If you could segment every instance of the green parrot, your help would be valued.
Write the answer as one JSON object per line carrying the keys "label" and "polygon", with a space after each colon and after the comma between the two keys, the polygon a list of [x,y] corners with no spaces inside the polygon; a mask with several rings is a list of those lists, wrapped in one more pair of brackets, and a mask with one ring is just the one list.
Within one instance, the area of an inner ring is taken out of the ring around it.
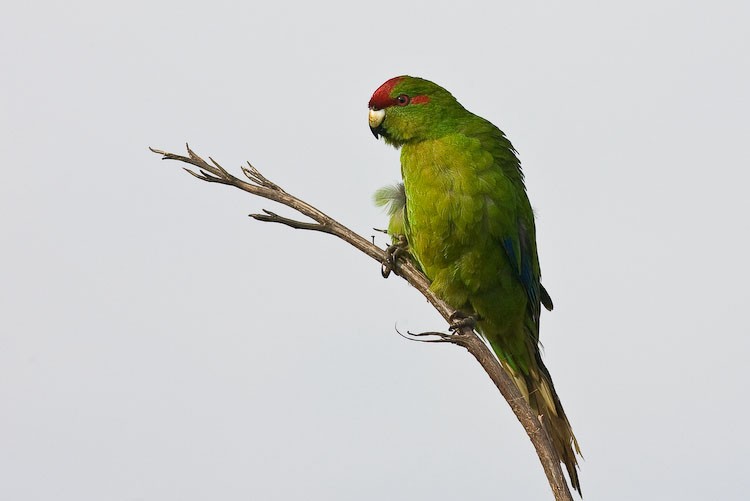
{"label": "green parrot", "polygon": [[369,125],[376,138],[382,137],[386,143],[401,149],[401,171],[405,196],[400,196],[398,186],[381,189],[374,198],[383,205],[389,205],[391,236],[403,229],[410,254],[431,281],[431,289],[451,306],[476,321],[476,329],[484,336],[528,403],[538,414],[568,472],[573,488],[581,492],[576,454],[580,455],[579,447],[547,369],[542,361],[539,346],[539,325],[541,306],[552,309],[552,301],[540,281],[540,269],[536,246],[534,215],[526,191],[523,174],[514,148],[503,132],[490,122],[466,110],[447,90],[428,80],[401,75],[386,81],[374,93],[369,102]]}

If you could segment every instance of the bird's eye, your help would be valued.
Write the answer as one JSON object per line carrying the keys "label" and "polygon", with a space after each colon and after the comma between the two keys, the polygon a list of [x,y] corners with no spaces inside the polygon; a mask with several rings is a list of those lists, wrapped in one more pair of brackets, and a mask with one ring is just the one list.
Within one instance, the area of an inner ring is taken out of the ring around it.
{"label": "bird's eye", "polygon": [[401,106],[406,106],[410,101],[410,97],[405,94],[400,94],[396,99],[398,105]]}

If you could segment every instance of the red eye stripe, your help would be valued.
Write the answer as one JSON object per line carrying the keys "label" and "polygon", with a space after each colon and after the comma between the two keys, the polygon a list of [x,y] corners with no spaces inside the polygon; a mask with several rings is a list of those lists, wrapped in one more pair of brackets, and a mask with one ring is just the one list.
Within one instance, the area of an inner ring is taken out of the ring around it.
{"label": "red eye stripe", "polygon": [[411,104],[425,104],[430,102],[430,99],[428,95],[419,95],[412,97],[410,101]]}
{"label": "red eye stripe", "polygon": [[[396,86],[402,81],[404,77],[395,77],[385,82],[375,91],[368,104],[370,108],[379,110],[387,108],[391,106],[399,105],[403,106],[405,104],[399,103],[398,98],[401,94],[391,98],[391,94]],[[417,95],[410,98],[408,104],[424,104],[430,101],[429,95]]]}

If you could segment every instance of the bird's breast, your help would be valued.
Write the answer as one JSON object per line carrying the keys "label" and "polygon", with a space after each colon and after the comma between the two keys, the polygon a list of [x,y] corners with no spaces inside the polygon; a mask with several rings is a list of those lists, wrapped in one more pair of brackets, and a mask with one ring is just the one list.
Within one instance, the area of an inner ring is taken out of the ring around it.
{"label": "bird's breast", "polygon": [[407,200],[407,236],[411,250],[430,279],[454,286],[470,287],[474,279],[470,275],[486,272],[480,268],[487,265],[484,253],[490,244],[486,224],[488,210],[493,204],[493,181],[492,156],[482,150],[478,142],[462,136],[443,141],[427,141],[414,145],[405,145],[402,150],[402,170]]}

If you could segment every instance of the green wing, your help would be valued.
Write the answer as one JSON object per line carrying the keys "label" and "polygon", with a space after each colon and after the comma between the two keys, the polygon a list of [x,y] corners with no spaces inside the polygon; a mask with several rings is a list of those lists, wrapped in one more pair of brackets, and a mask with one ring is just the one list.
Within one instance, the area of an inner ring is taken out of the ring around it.
{"label": "green wing", "polygon": [[503,132],[488,121],[478,117],[471,122],[477,129],[466,131],[479,139],[483,148],[491,153],[496,167],[503,172],[503,180],[498,187],[498,197],[494,200],[498,212],[490,217],[490,231],[499,241],[529,299],[529,311],[535,323],[539,323],[540,303],[548,310],[552,310],[553,306],[551,298],[540,282],[540,269],[536,246],[534,215],[526,193],[523,177],[516,151]]}

